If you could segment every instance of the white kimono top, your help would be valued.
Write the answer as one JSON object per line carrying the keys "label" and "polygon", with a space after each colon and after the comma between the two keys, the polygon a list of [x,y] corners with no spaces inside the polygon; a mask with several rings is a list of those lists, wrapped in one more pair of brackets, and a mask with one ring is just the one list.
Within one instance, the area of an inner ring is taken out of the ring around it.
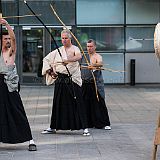
{"label": "white kimono top", "polygon": [[[64,74],[68,74],[68,73],[65,66],[61,63],[60,62],[64,61],[62,60],[67,60],[67,55],[64,46],[63,46],[59,48],[61,55],[62,53],[62,58],[59,54],[57,49],[49,53],[43,60],[43,62],[42,75],[46,75],[46,84],[49,85],[53,83],[54,83],[55,79],[53,79],[50,75],[45,72],[52,67],[54,71],[54,72],[58,72]],[[76,62],[71,62],[67,64],[67,67],[71,75],[72,79],[72,81],[79,85],[80,86],[82,86],[82,80],[81,75],[80,66],[78,61],[74,61]],[[80,52],[79,48],[73,45],[75,51],[75,55],[80,53]]]}

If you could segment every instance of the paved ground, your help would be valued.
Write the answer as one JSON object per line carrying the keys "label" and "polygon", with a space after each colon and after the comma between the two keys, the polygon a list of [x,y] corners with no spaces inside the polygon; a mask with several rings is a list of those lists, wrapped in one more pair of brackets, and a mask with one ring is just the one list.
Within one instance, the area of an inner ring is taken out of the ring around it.
{"label": "paved ground", "polygon": [[[69,131],[59,131],[57,134],[43,135],[40,132],[49,126],[53,93],[53,87],[39,86],[22,86],[21,93],[22,98],[28,118],[30,123],[34,138],[37,144],[38,150],[37,152],[32,152],[27,151],[28,143],[19,144],[19,145],[0,144],[0,160],[76,160],[146,160],[151,160],[153,146],[153,142],[158,114],[160,107],[160,86],[137,86],[133,87],[127,86],[106,86],[105,90],[106,92],[106,100],[110,116],[112,126],[112,130],[108,131],[100,129],[91,129],[91,136],[87,137],[82,136],[82,130],[73,132]],[[160,154],[158,150],[158,159],[160,159]]]}

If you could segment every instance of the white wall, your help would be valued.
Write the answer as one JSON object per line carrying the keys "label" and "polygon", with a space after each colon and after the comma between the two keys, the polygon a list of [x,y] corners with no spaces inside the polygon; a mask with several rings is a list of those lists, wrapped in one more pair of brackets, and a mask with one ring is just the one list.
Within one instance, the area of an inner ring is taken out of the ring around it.
{"label": "white wall", "polygon": [[125,58],[125,71],[126,69],[125,76],[125,83],[130,83],[130,59],[135,59],[135,82],[138,83],[160,83],[160,69],[159,60],[157,58],[154,53],[126,53]]}

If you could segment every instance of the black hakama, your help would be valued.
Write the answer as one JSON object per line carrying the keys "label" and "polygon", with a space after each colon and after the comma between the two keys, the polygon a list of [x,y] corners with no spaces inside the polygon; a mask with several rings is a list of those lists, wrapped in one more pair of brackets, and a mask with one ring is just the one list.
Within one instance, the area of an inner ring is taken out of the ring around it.
{"label": "black hakama", "polygon": [[95,86],[93,81],[84,81],[82,87],[83,96],[84,100],[87,110],[87,115],[89,128],[94,128],[92,127],[98,128],[102,128],[106,126],[110,126],[110,122],[107,108],[105,102],[104,98],[98,93],[99,101],[98,101],[95,90]]}
{"label": "black hakama", "polygon": [[[82,97],[82,92],[81,87],[72,81],[66,74],[62,74],[58,73],[58,77],[55,83],[54,93],[53,104],[50,129],[63,130],[76,130],[88,128],[87,121],[86,112]],[[76,95],[76,99],[74,98]]]}
{"label": "black hakama", "polygon": [[0,142],[6,143],[10,143],[12,144],[25,142],[33,139],[32,138],[30,127],[24,109],[24,105],[23,107],[22,101],[18,92],[17,91],[9,92],[7,86],[5,82],[4,84],[4,75],[0,74]]}

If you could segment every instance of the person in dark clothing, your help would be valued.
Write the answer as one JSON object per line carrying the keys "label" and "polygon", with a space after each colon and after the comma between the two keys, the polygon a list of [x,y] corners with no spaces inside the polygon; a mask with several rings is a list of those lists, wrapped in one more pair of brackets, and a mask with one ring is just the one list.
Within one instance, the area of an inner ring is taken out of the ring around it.
{"label": "person in dark clothing", "polygon": [[36,151],[37,149],[32,137],[31,130],[29,124],[20,95],[18,91],[18,86],[19,78],[17,72],[15,63],[16,51],[16,40],[15,35],[11,27],[5,19],[1,18],[0,20],[0,24],[4,25],[8,31],[9,32],[6,32],[2,33],[2,44],[0,58],[0,142],[4,143],[8,143],[12,144],[21,143],[28,141],[29,141],[29,145],[28,150],[31,151]]}
{"label": "person in dark clothing", "polygon": [[78,130],[83,129],[83,135],[87,136],[90,135],[88,128],[86,113],[85,107],[83,103],[82,92],[81,88],[82,82],[80,68],[78,60],[82,59],[81,58],[81,54],[79,48],[74,45],[72,45],[71,40],[72,35],[71,37],[70,31],[64,29],[61,33],[61,38],[63,46],[62,45],[59,49],[61,56],[59,53],[57,49],[49,53],[43,60],[43,64],[42,75],[49,75],[51,79],[52,78],[55,79],[55,83],[53,103],[51,120],[50,124],[50,128],[47,129],[42,132],[42,134],[50,133],[54,133],[58,130]]}
{"label": "person in dark clothing", "polygon": [[[104,82],[103,79],[101,70],[98,69],[103,66],[102,61],[102,57],[100,54],[96,53],[96,43],[93,39],[89,39],[87,43],[87,50],[88,52],[87,57],[90,64],[89,66],[82,67],[81,71],[82,77],[82,90],[83,96],[87,110],[88,124],[90,129],[91,128],[93,127],[98,128],[103,128],[107,130],[111,130],[110,121],[107,108],[105,102]],[[97,89],[97,94],[94,82],[93,75],[96,76],[95,77]],[[92,69],[93,74],[91,72]],[[97,95],[98,93],[98,97]]]}

